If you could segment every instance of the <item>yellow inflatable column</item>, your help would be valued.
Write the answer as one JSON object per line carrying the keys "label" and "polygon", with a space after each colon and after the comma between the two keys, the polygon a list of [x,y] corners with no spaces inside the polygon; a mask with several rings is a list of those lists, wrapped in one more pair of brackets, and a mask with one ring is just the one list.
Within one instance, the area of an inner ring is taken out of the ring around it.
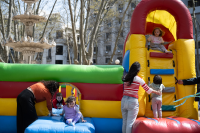
{"label": "yellow inflatable column", "polygon": [[[130,47],[130,54],[129,63],[129,67],[136,61],[138,61],[139,62],[141,66],[141,71],[140,69],[139,75],[145,82],[147,78],[146,75],[147,66],[146,61],[147,61],[146,57],[146,50],[147,48],[145,47],[146,41],[146,39],[144,35],[136,34],[132,34],[130,37],[129,41]],[[146,101],[145,93],[144,89],[140,87],[138,93],[139,99],[138,97],[139,105],[139,111],[138,116],[143,116],[145,115]]]}
{"label": "yellow inflatable column", "polygon": [[[195,66],[195,49],[194,40],[192,39],[178,39],[176,43],[175,47],[177,51],[178,70],[178,79],[187,79],[196,77]],[[194,119],[198,119],[198,115],[197,102],[194,101],[194,98],[189,98],[183,105],[179,106],[179,116],[182,117],[190,118]],[[192,95],[196,93],[196,86],[194,85],[181,85],[177,84],[178,90],[178,96],[177,98],[179,99],[189,95]],[[179,104],[183,102],[182,100]]]}
{"label": "yellow inflatable column", "polygon": [[70,85],[66,85],[66,98],[67,98],[72,95],[71,93],[72,87]]}

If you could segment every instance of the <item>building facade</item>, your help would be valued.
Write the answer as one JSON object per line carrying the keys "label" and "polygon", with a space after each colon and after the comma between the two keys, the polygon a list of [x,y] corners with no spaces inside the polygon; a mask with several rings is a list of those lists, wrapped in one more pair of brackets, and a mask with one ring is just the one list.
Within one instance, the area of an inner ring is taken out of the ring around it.
{"label": "building facade", "polygon": [[[93,65],[104,65],[108,64],[109,60],[110,60],[113,53],[113,50],[115,46],[115,42],[117,38],[123,15],[128,3],[127,2],[119,1],[114,4],[114,6],[109,7],[115,12],[113,17],[108,18],[103,21],[99,29],[96,43],[94,43],[93,55]],[[41,63],[44,64],[69,64],[70,60],[73,65],[73,44],[69,45],[69,49],[68,51],[68,46],[69,42],[73,43],[71,39],[72,35],[71,28],[69,27],[64,26],[63,24],[59,23],[57,27],[53,29],[57,32],[51,33],[52,39],[53,37],[57,45],[53,48],[48,50],[44,50],[44,51]],[[129,7],[126,13],[124,18],[122,30],[118,39],[117,48],[117,50],[115,51],[112,64],[115,64],[115,60],[118,59],[120,60],[120,64],[122,64],[123,58],[123,48],[125,39],[130,29],[130,25],[131,17],[135,7],[140,1],[141,0],[137,1],[133,1]],[[197,24],[198,38],[199,41],[200,39],[200,0],[195,0]],[[183,2],[188,8],[191,14],[192,14],[193,10],[192,0],[182,0]],[[90,20],[89,18],[90,25],[93,25],[94,21],[97,16],[97,13],[93,10],[92,14],[90,16]],[[78,44],[80,45],[79,38],[79,32],[77,29],[77,33],[76,35]],[[55,24],[51,22],[49,28],[53,25]],[[200,41],[199,43],[199,48],[200,46]],[[69,59],[69,55],[70,53],[70,57]],[[77,59],[80,59],[80,55],[79,58]]]}

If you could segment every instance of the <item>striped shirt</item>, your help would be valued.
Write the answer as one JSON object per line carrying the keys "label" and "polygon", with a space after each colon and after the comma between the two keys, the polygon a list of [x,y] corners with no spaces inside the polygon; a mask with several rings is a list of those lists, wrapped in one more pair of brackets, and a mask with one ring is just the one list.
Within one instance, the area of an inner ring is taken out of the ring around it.
{"label": "striped shirt", "polygon": [[124,90],[123,95],[129,96],[132,97],[138,98],[138,94],[139,86],[141,85],[145,91],[149,94],[151,93],[153,89],[148,87],[144,80],[138,76],[135,76],[132,83],[131,84],[130,86],[129,83],[130,82],[124,82]]}

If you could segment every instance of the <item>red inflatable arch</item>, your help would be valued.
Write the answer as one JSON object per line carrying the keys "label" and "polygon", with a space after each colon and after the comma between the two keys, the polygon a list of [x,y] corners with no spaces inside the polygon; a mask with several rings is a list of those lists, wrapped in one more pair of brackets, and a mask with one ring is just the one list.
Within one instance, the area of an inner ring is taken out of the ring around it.
{"label": "red inflatable arch", "polygon": [[168,11],[171,15],[173,15],[177,23],[177,39],[193,39],[193,28],[192,21],[190,13],[187,8],[182,1],[178,0],[142,0],[137,6],[134,11],[132,15],[130,29],[130,34],[141,34],[145,35],[146,31],[146,18],[149,13],[155,10],[164,10]]}

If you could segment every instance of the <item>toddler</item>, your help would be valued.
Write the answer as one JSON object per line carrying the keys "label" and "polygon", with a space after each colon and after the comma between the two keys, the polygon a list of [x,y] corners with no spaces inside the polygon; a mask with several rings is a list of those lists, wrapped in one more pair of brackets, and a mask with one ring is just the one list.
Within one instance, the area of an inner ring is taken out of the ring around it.
{"label": "toddler", "polygon": [[150,43],[150,47],[152,50],[156,50],[166,53],[172,53],[172,51],[167,51],[167,49],[162,45],[164,45],[164,41],[162,37],[164,33],[160,28],[157,27],[153,30],[152,34],[154,34],[147,39]]}
{"label": "toddler", "polygon": [[[161,109],[162,105],[162,95],[153,94],[153,93],[151,94],[152,100],[152,106],[154,118],[157,118],[157,114],[159,118],[162,118],[162,107]],[[162,83],[162,79],[161,76],[157,75],[155,75],[153,81],[153,82],[151,85],[150,82],[148,83],[150,84],[149,87],[150,87],[154,90],[162,92],[163,89],[164,91],[165,87]]]}
{"label": "toddler", "polygon": [[61,109],[63,104],[64,106],[65,104],[65,103],[63,99],[62,93],[58,92],[56,95],[56,99],[53,100],[53,107],[57,109]]}
{"label": "toddler", "polygon": [[81,117],[82,121],[82,122],[86,122],[83,118],[82,114],[79,110],[79,107],[77,106],[75,100],[76,102],[76,98],[74,96],[70,96],[70,98],[69,96],[66,102],[67,104],[63,106],[63,111],[60,115],[66,114],[65,115],[66,123],[69,125],[74,126],[76,122],[78,122]]}

